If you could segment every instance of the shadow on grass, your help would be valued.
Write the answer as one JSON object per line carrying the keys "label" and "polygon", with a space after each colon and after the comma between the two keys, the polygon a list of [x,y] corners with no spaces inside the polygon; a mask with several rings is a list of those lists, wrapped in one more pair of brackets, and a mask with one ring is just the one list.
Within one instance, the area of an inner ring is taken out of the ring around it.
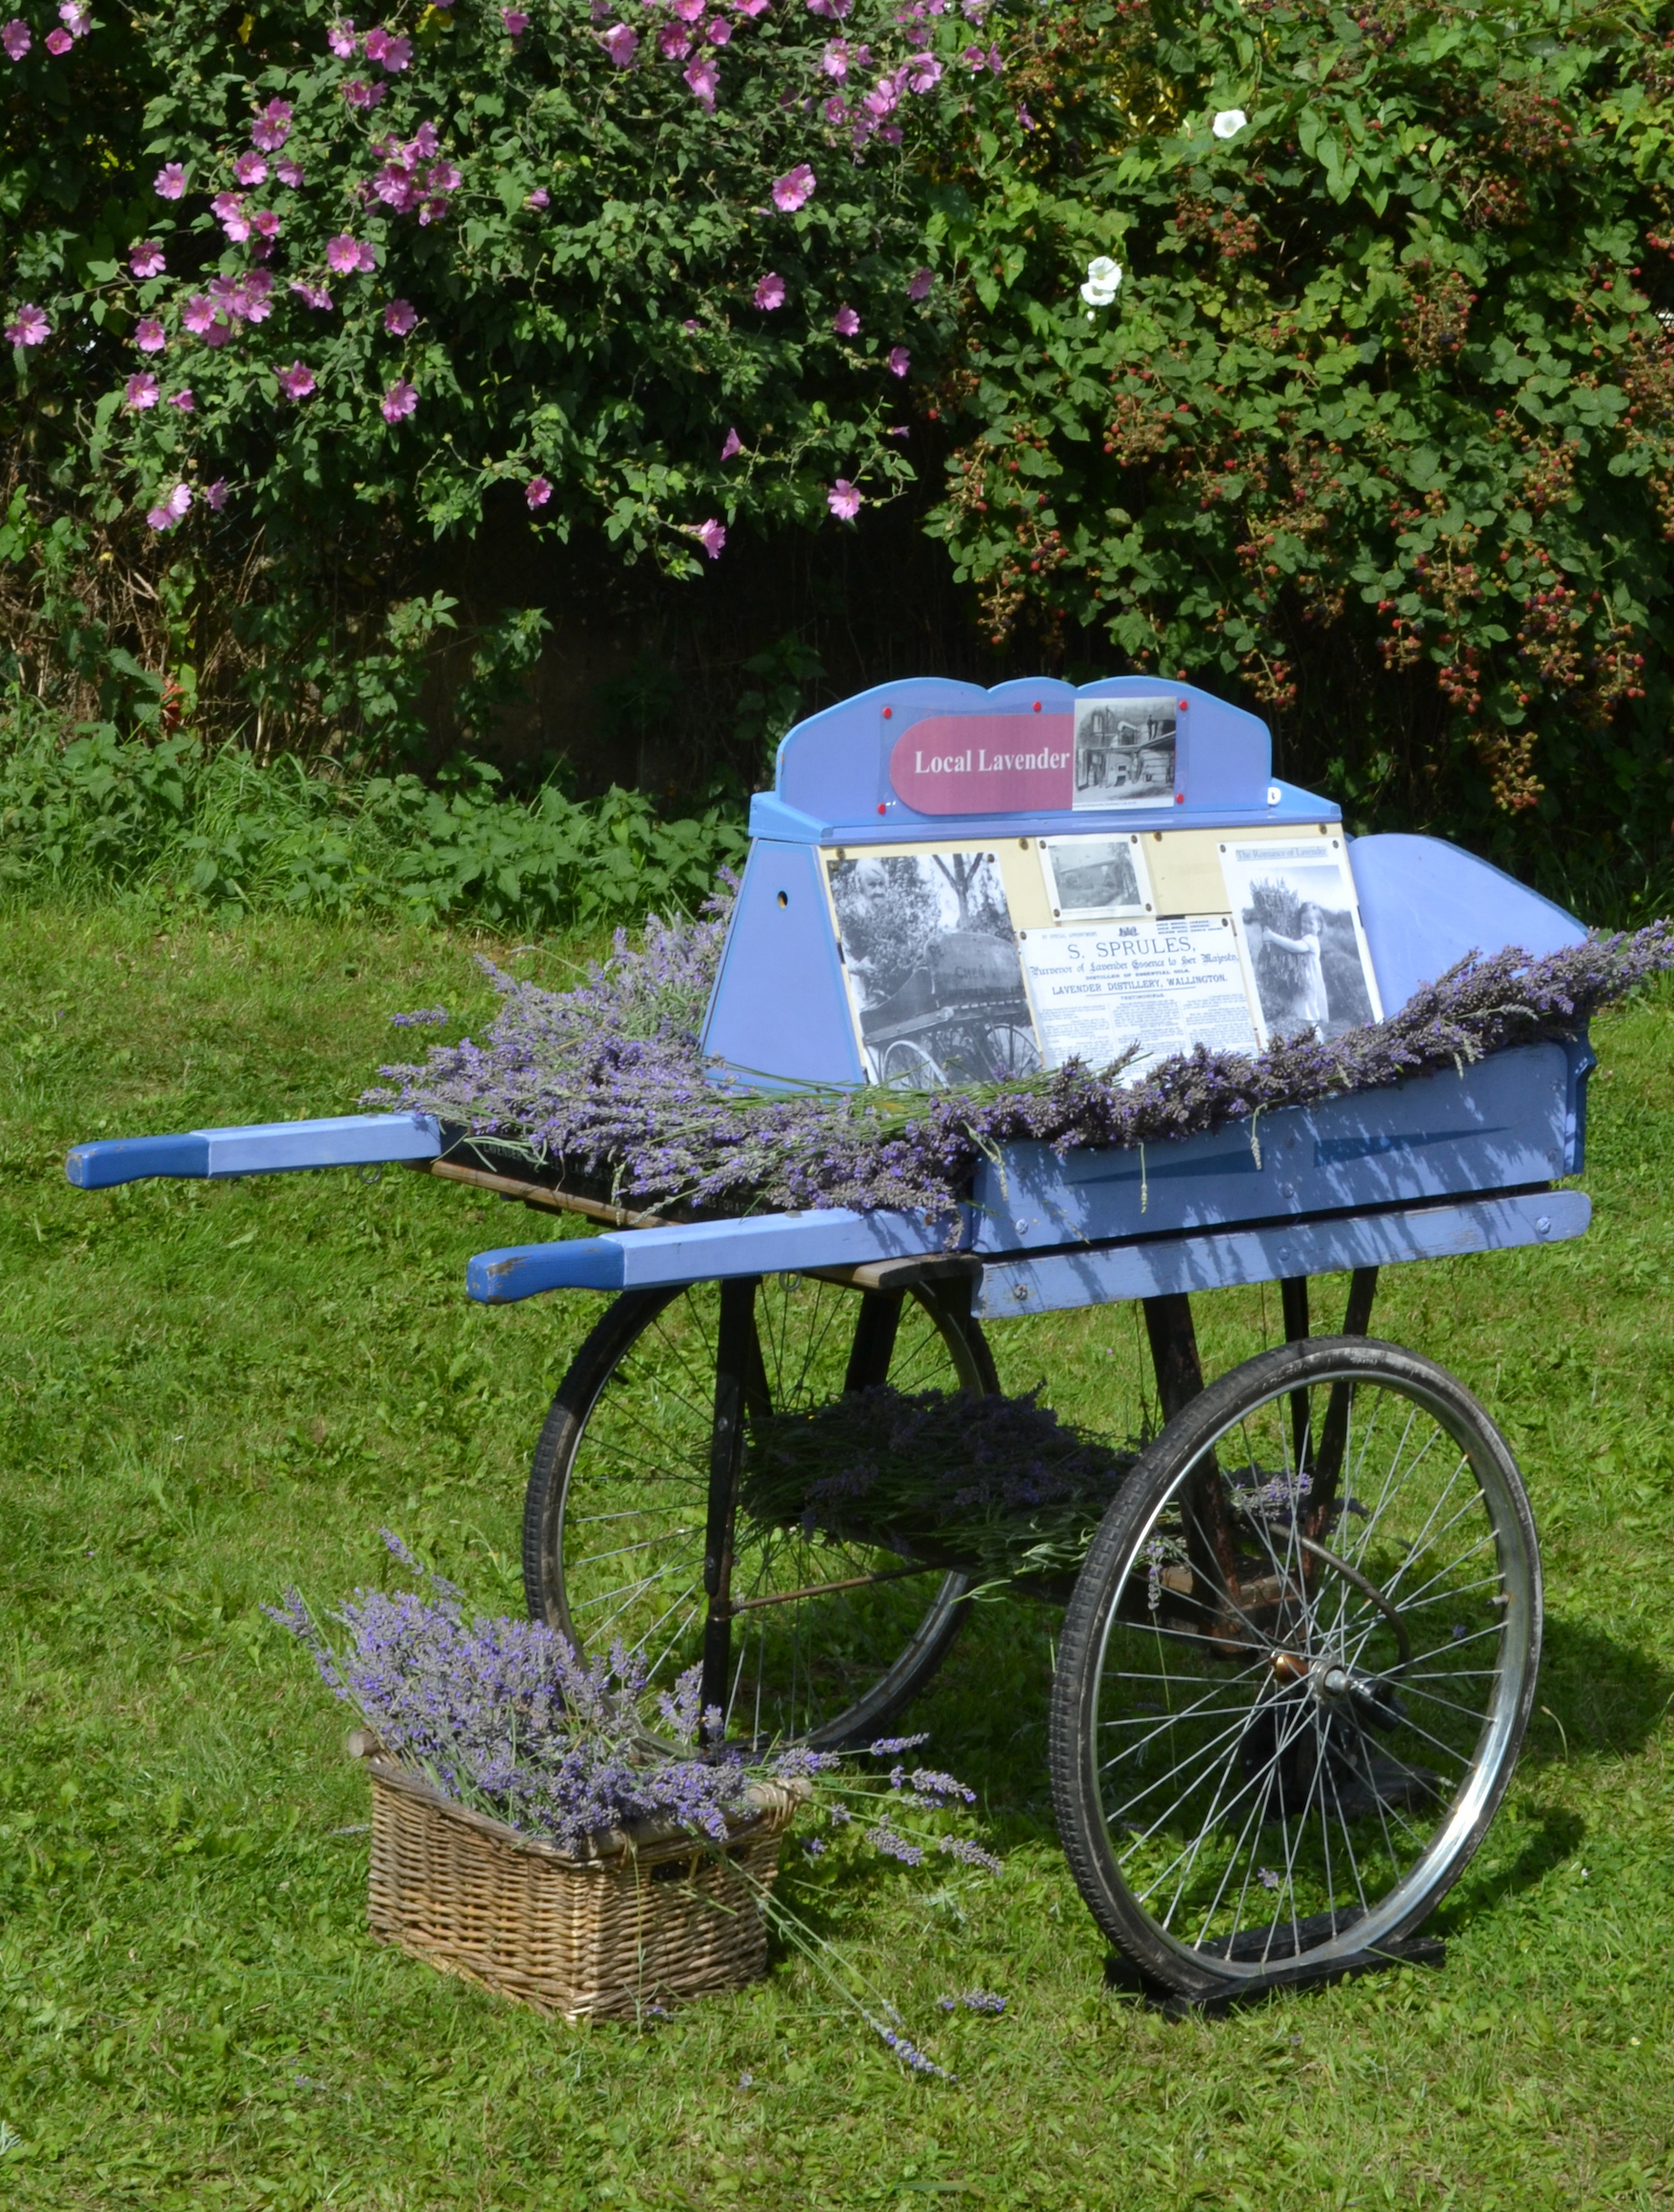
{"label": "shadow on grass", "polygon": [[1572,1761],[1588,1755],[1625,1756],[1644,1751],[1674,1697],[1674,1674],[1644,1646],[1620,1641],[1583,1620],[1566,1616],[1547,1617],[1543,1659],[1533,1715],[1520,1761],[1525,1770]]}

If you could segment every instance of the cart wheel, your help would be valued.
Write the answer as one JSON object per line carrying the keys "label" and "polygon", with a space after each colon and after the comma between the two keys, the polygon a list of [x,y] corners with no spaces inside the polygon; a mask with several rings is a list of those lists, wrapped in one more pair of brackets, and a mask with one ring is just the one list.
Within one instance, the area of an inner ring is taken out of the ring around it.
{"label": "cart wheel", "polygon": [[[529,1608],[584,1649],[601,1653],[619,1638],[647,1664],[652,1684],[664,1688],[700,1657],[705,1617],[704,1560],[719,1305],[718,1286],[710,1283],[621,1295],[595,1327],[559,1387],[536,1449],[524,1514],[524,1573]],[[756,1524],[741,1515],[735,1531],[731,1586],[735,1605],[725,1713],[730,1733],[760,1740],[798,1738],[828,1747],[867,1739],[932,1676],[963,1620],[966,1576],[906,1566],[899,1555],[815,1531]],[[997,1390],[992,1359],[978,1325],[930,1290],[865,1293],[805,1277],[771,1276],[758,1287],[753,1314],[760,1363],[745,1400],[746,1431],[756,1410],[811,1409],[844,1392],[886,1382],[901,1391]]]}
{"label": "cart wheel", "polygon": [[1039,1071],[1041,1065],[1039,1050],[1032,1031],[1013,1024],[1001,1024],[989,1027],[983,1036],[984,1079],[998,1081]]}
{"label": "cart wheel", "polygon": [[894,1087],[911,1089],[927,1089],[947,1087],[947,1077],[936,1059],[925,1048],[910,1039],[897,1039],[887,1047],[880,1064],[879,1076],[881,1084]]}
{"label": "cart wheel", "polygon": [[1054,1693],[1050,1756],[1059,1826],[1075,1877],[1099,1925],[1150,1981],[1191,1999],[1220,1995],[1257,1978],[1356,1957],[1413,1931],[1466,1866],[1507,1785],[1531,1706],[1541,1642],[1542,1591],[1533,1518],[1511,1451],[1481,1406],[1434,1362],[1386,1343],[1343,1336],[1283,1346],[1237,1368],[1183,1409],[1146,1451],[1099,1529],[1066,1615]]}

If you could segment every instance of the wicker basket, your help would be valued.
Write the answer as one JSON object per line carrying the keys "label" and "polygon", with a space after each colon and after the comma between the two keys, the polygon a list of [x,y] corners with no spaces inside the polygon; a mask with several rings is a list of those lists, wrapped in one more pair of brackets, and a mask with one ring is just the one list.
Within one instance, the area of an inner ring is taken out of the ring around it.
{"label": "wicker basket", "polygon": [[776,1875],[779,1842],[803,1793],[792,1785],[759,1784],[750,1791],[751,1815],[732,1827],[724,1848],[669,1827],[606,1835],[581,1858],[454,1802],[424,1779],[373,1752],[365,1755],[373,1793],[369,1916],[373,1934],[432,1964],[537,2009],[568,2018],[634,2019],[647,2009],[744,1985],[765,1972],[766,1928],[751,1881],[769,1887]]}

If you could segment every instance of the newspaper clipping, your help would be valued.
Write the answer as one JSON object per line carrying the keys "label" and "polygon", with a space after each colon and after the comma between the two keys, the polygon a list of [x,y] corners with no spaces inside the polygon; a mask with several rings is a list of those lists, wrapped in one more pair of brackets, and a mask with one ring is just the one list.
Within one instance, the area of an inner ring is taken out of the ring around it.
{"label": "newspaper clipping", "polygon": [[1131,1049],[1137,1055],[1118,1075],[1123,1085],[1137,1081],[1160,1061],[1201,1043],[1215,1049],[1254,1051],[1256,1034],[1229,917],[1218,915],[1020,933],[1020,947],[1046,1066],[1057,1067],[1074,1056],[1100,1073]]}
{"label": "newspaper clipping", "polygon": [[1261,1043],[1309,1030],[1322,1041],[1382,1016],[1342,840],[1318,839],[1291,843],[1276,841],[1221,846],[1221,860],[1229,905],[1256,1005]]}
{"label": "newspaper clipping", "polygon": [[1177,703],[1173,695],[1078,699],[1075,709],[1073,809],[1169,805],[1173,802],[1176,776]]}

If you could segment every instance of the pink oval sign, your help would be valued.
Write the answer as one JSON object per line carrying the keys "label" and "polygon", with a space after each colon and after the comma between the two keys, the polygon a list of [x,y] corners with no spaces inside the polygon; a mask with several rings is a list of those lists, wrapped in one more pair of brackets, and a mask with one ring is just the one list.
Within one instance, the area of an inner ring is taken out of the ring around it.
{"label": "pink oval sign", "polygon": [[934,716],[910,726],[896,742],[890,760],[890,782],[896,794],[906,805],[925,815],[976,815],[1065,810],[1073,804],[1073,714],[1059,712]]}

